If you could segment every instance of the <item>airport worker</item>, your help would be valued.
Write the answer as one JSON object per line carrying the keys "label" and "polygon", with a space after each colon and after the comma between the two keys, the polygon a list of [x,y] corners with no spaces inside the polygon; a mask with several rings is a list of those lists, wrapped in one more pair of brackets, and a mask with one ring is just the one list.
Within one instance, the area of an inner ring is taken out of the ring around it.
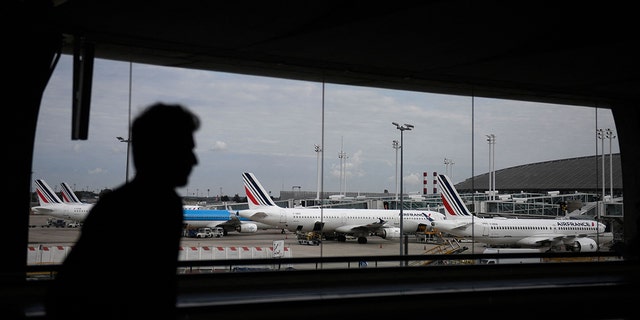
{"label": "airport worker", "polygon": [[[133,162],[136,171],[133,179],[102,196],[90,211],[83,224],[79,238],[63,262],[52,284],[47,290],[46,306],[47,319],[177,319],[177,280],[178,257],[183,225],[183,202],[175,189],[186,185],[192,169],[198,162],[194,150],[195,146],[194,133],[200,126],[200,119],[185,107],[177,104],[156,103],[146,108],[132,123],[130,140]],[[140,237],[135,231],[141,229],[147,230]]]}

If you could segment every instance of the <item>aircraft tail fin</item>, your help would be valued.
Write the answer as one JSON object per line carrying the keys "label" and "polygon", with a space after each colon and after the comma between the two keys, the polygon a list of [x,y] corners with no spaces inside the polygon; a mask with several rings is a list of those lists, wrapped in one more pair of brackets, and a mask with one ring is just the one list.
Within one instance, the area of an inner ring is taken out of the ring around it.
{"label": "aircraft tail fin", "polygon": [[263,207],[278,207],[268,193],[257,179],[253,173],[244,172],[242,175],[244,183],[249,209],[257,209]]}
{"label": "aircraft tail fin", "polygon": [[38,199],[40,206],[44,206],[56,204],[61,204],[62,202],[51,187],[42,179],[36,179],[35,181],[36,187],[36,191]]}
{"label": "aircraft tail fin", "polygon": [[83,203],[81,201],[74,192],[71,188],[66,182],[62,182],[61,184],[62,194],[62,200],[64,203],[71,204],[79,204]]}
{"label": "aircraft tail fin", "polygon": [[449,217],[458,217],[473,216],[465,205],[464,202],[455,188],[448,176],[441,174],[437,176],[438,183],[441,189],[441,195],[443,204],[446,210]]}

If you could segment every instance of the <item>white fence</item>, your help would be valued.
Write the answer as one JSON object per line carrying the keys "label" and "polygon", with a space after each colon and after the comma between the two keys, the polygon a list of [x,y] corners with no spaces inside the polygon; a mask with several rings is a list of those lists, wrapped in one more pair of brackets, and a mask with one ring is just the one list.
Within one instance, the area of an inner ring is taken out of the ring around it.
{"label": "white fence", "polygon": [[[258,247],[236,246],[223,247],[221,246],[181,246],[178,258],[181,261],[210,260],[252,259],[261,259],[278,258],[274,253],[273,247]],[[27,248],[27,265],[61,264],[66,256],[72,248],[71,246],[32,245]],[[285,258],[292,257],[292,252],[290,247],[284,247],[279,258]],[[251,265],[243,268],[273,268],[275,265],[263,265],[259,266]],[[199,270],[213,270],[213,267],[200,267]],[[225,269],[229,267],[221,266],[214,269]]]}

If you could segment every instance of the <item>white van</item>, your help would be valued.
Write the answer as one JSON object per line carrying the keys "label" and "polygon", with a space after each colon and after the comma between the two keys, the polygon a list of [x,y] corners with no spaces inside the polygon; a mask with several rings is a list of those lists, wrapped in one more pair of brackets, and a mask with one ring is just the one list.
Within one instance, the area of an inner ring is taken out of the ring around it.
{"label": "white van", "polygon": [[478,261],[479,264],[509,264],[532,263],[538,263],[543,262],[541,257],[509,257],[509,254],[514,253],[539,253],[543,251],[533,248],[487,248],[482,252],[485,254],[504,254],[506,258],[490,258],[492,259],[480,258]]}

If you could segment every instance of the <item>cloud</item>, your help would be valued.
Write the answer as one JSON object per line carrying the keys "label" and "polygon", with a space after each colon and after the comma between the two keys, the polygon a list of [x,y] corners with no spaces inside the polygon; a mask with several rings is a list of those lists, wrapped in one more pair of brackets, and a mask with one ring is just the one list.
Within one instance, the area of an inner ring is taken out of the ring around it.
{"label": "cloud", "polygon": [[87,172],[91,175],[97,175],[106,173],[107,171],[102,168],[95,168],[90,170]]}
{"label": "cloud", "polygon": [[211,150],[217,151],[220,150],[226,150],[227,148],[227,144],[225,142],[221,141],[215,141],[215,142],[212,147]]}
{"label": "cloud", "polygon": [[[85,141],[71,141],[71,56],[63,55],[49,82],[42,101],[36,134],[33,165],[34,174],[54,184],[63,181],[96,189],[118,186],[125,181],[126,145],[114,137],[128,135],[129,122],[146,106],[159,101],[184,104],[201,118],[202,125],[196,136],[198,163],[186,188],[179,190],[224,190],[230,194],[244,194],[240,173],[253,170],[275,194],[282,189],[287,190],[293,185],[301,185],[306,190],[316,190],[318,161],[315,145],[322,145],[321,162],[325,191],[338,191],[342,188],[341,171],[343,164],[347,192],[370,192],[395,191],[396,150],[392,149],[392,140],[400,140],[400,132],[390,122],[411,123],[416,128],[403,134],[403,181],[407,191],[422,190],[422,172],[445,172],[444,157],[455,161],[452,179],[454,183],[488,171],[489,149],[484,136],[490,133],[496,134],[495,157],[496,169],[525,164],[594,154],[599,146],[595,138],[595,128],[615,128],[610,110],[604,109],[424,93],[311,82],[135,64],[97,59],[95,64],[89,139]],[[343,151],[348,158],[342,165],[338,156]],[[612,152],[620,152],[614,138]],[[130,70],[133,77],[129,84]]]}

